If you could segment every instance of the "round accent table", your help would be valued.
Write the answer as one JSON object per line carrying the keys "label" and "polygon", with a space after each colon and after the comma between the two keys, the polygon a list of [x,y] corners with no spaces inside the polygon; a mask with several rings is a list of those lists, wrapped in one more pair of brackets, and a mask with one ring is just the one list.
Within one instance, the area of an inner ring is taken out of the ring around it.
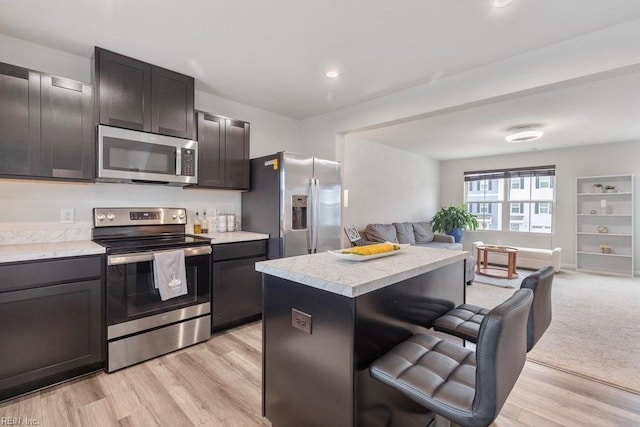
{"label": "round accent table", "polygon": [[[477,247],[477,274],[500,278],[512,279],[518,277],[516,270],[516,258],[518,249],[506,246],[492,245],[482,245]],[[502,253],[507,255],[507,268],[494,266],[489,267],[488,260],[488,252]]]}

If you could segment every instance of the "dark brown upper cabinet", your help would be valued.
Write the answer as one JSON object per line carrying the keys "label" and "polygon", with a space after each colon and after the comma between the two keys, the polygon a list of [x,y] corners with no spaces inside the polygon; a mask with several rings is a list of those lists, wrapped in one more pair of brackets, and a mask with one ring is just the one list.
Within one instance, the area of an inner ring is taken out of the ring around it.
{"label": "dark brown upper cabinet", "polygon": [[29,70],[7,64],[0,63],[0,175],[7,176],[36,176],[40,174],[40,74]]}
{"label": "dark brown upper cabinet", "polygon": [[198,183],[197,187],[248,190],[250,185],[249,178],[250,123],[198,111],[197,116],[198,146]]}
{"label": "dark brown upper cabinet", "polygon": [[44,74],[7,64],[0,64],[0,175],[5,177],[86,180],[92,180],[94,173],[94,149],[95,144],[93,100],[93,89],[91,85]]}
{"label": "dark brown upper cabinet", "polygon": [[68,179],[90,180],[94,178],[95,158],[95,135],[93,101],[93,86],[57,77],[43,75],[41,82],[41,169],[40,176],[45,177]]}
{"label": "dark brown upper cabinet", "polygon": [[194,139],[194,78],[96,47],[94,55],[94,74],[96,89],[98,120],[101,124],[191,139]]}

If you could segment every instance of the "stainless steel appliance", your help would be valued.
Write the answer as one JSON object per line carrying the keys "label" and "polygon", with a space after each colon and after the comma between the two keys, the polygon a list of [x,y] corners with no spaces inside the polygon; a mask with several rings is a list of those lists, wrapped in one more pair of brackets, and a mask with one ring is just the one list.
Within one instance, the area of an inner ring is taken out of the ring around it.
{"label": "stainless steel appliance", "polygon": [[197,184],[197,170],[198,158],[197,141],[101,125],[98,126],[97,181],[108,182],[141,183],[155,183],[179,186]]}
{"label": "stainless steel appliance", "polygon": [[341,162],[326,160],[284,152],[251,160],[251,190],[242,194],[242,209],[241,224],[243,230],[266,233],[270,235],[268,251],[269,259],[326,251],[340,247],[341,227]]}
{"label": "stainless steel appliance", "polygon": [[[106,281],[107,373],[210,338],[211,323],[210,308],[211,248],[210,239],[185,234],[186,210],[181,208],[95,208],[94,213],[93,241],[106,247]],[[169,250],[183,250],[185,258],[187,294],[162,301],[154,282],[154,253]]]}

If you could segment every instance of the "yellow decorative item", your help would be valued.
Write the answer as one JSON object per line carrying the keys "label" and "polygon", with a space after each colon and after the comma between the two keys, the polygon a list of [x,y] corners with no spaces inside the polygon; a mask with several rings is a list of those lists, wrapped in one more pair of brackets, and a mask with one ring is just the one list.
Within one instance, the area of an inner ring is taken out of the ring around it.
{"label": "yellow decorative item", "polygon": [[597,230],[599,234],[600,233],[608,233],[609,231],[607,227],[605,226],[598,226]]}
{"label": "yellow decorative item", "polygon": [[342,254],[371,255],[382,253],[389,252],[400,249],[400,246],[389,243],[382,243],[380,244],[376,244],[364,246],[358,246],[346,251],[342,251]]}

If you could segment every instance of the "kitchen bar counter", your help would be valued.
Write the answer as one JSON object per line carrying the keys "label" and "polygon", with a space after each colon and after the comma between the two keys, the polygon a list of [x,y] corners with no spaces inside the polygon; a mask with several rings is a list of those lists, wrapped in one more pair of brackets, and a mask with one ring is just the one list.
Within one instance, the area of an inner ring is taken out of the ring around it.
{"label": "kitchen bar counter", "polygon": [[421,406],[394,390],[369,376],[369,366],[376,359],[413,334],[423,332],[430,327],[435,319],[465,301],[465,274],[466,252],[409,246],[395,255],[359,262],[340,260],[327,252],[256,263],[256,270],[263,272],[263,414],[274,427],[296,425],[366,426],[377,425],[411,427],[428,425],[434,416]]}
{"label": "kitchen bar counter", "polygon": [[[106,253],[104,247],[89,240],[77,240],[73,241],[67,241],[43,243],[33,243],[0,245],[0,264],[3,263],[47,259],[100,254]],[[239,231],[238,232],[216,233],[202,234],[201,236],[212,239],[212,245],[247,241],[268,239],[268,235],[264,234]]]}
{"label": "kitchen bar counter", "polygon": [[328,253],[305,255],[261,262],[256,264],[256,270],[269,275],[281,278],[348,297],[355,297],[465,259],[468,257],[468,252],[452,250],[427,248],[414,246],[404,247],[400,253],[389,256],[361,262],[356,262],[340,259]]}

